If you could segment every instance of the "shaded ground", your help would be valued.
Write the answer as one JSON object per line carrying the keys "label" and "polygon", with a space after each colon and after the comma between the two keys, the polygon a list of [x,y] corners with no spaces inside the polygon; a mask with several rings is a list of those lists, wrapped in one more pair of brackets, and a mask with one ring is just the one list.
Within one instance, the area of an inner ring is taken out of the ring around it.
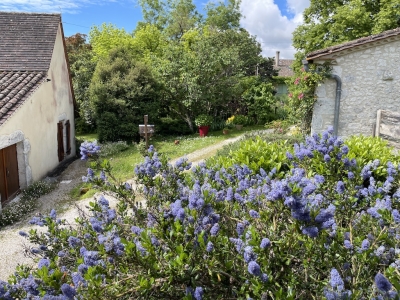
{"label": "shaded ground", "polygon": [[[57,208],[57,212],[62,212],[59,217],[67,220],[73,226],[75,218],[78,216],[79,209],[87,210],[86,207],[90,201],[93,201],[93,197],[79,201],[73,202],[70,196],[72,189],[80,183],[82,176],[86,175],[86,171],[87,167],[84,161],[76,160],[66,167],[62,173],[55,177],[58,183],[57,187],[51,192],[38,199],[39,204],[37,210],[33,213],[29,215],[26,219],[0,230],[0,247],[2,254],[0,257],[0,280],[6,280],[14,272],[15,268],[18,264],[23,264],[34,265],[34,261],[31,258],[24,255],[24,243],[26,246],[26,240],[17,233],[21,230],[27,232],[32,228],[40,229],[40,227],[29,225],[28,222],[32,216],[38,213],[46,214],[53,208]],[[185,156],[195,165],[207,158],[216,154],[216,152],[224,146],[240,139],[240,135],[239,137],[228,139],[224,141],[196,151]],[[115,205],[116,200],[107,196],[111,205]],[[170,161],[171,165],[178,159]]]}

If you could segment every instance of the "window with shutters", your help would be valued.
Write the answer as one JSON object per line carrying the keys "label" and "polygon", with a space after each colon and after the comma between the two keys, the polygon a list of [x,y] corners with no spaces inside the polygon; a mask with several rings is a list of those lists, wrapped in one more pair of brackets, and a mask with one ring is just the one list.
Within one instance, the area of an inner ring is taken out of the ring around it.
{"label": "window with shutters", "polygon": [[71,154],[71,141],[70,126],[70,122],[68,119],[65,124],[66,128],[66,153],[67,155]]}
{"label": "window with shutters", "polygon": [[57,123],[57,132],[58,150],[58,157],[60,163],[64,158],[64,151],[63,134],[63,122],[61,121]]}

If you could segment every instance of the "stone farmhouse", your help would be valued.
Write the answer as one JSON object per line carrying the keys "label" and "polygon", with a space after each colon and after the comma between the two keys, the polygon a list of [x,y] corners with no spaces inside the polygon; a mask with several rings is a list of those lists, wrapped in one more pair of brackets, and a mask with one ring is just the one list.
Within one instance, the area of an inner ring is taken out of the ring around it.
{"label": "stone farmhouse", "polygon": [[74,97],[72,88],[60,14],[17,13],[9,12],[0,12],[0,187],[1,203],[0,208],[18,194],[21,189],[26,187],[33,182],[41,179],[66,160],[75,156],[74,105]]}
{"label": "stone farmhouse", "polygon": [[380,33],[309,53],[306,57],[307,63],[321,64],[327,62],[331,65],[333,76],[318,87],[316,91],[317,101],[314,107],[312,122],[312,132],[323,132],[329,125],[333,126],[337,135],[343,137],[360,134],[367,135],[374,135],[376,129],[377,115],[378,110],[400,112],[400,28]]}

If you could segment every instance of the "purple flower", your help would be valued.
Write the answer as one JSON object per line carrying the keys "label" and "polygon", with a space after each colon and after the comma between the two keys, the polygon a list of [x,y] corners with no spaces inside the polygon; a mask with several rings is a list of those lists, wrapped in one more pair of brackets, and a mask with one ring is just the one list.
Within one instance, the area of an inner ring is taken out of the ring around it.
{"label": "purple flower", "polygon": [[59,251],[57,255],[60,257],[63,257],[67,254],[63,251]]}
{"label": "purple flower", "polygon": [[248,263],[248,272],[253,275],[256,276],[260,276],[261,274],[261,269],[257,262],[253,261],[250,261],[249,265]]}
{"label": "purple flower", "polygon": [[202,300],[202,299],[204,292],[202,287],[196,287],[196,288],[194,292],[194,296],[195,300]]}
{"label": "purple flower", "polygon": [[344,242],[344,246],[345,248],[351,250],[349,249],[353,249],[353,246],[349,240],[345,240]]}
{"label": "purple flower", "polygon": [[302,229],[302,233],[307,235],[312,238],[314,238],[318,236],[318,228],[314,226],[310,227],[307,227]]}
{"label": "purple flower", "polygon": [[72,236],[71,235],[68,239],[68,240],[70,247],[74,248],[77,247],[80,243],[80,239],[76,237]]}
{"label": "purple flower", "polygon": [[267,274],[263,273],[260,278],[263,283],[268,282],[269,278]]}
{"label": "purple flower", "polygon": [[343,194],[345,190],[345,187],[343,182],[342,181],[338,181],[337,183],[336,190],[338,194]]}
{"label": "purple flower", "polygon": [[253,252],[253,247],[251,246],[246,246],[244,249],[244,258],[247,263],[249,263],[251,261],[255,261],[257,259],[257,255]]}
{"label": "purple flower", "polygon": [[368,239],[364,239],[362,242],[361,246],[361,250],[364,251],[368,250],[370,246],[370,241]]}
{"label": "purple flower", "polygon": [[24,231],[19,231],[19,235],[24,237],[28,237],[29,235]]}
{"label": "purple flower", "polygon": [[209,241],[206,247],[206,251],[209,252],[213,251],[214,247],[213,243]]}
{"label": "purple flower", "polygon": [[98,203],[102,206],[104,206],[108,208],[109,206],[109,201],[102,195],[101,195],[98,200]]}
{"label": "purple flower", "polygon": [[320,175],[318,175],[318,174],[314,176],[314,178],[316,182],[316,183],[321,184],[323,184],[325,180],[324,176]]}
{"label": "purple flower", "polygon": [[50,265],[50,260],[46,258],[42,258],[42,260],[41,258],[38,264],[38,269],[42,269],[43,267],[47,267],[47,269]]}
{"label": "purple flower", "polygon": [[210,230],[211,237],[212,236],[216,236],[218,234],[220,227],[218,223],[217,223],[215,224],[214,224]]}
{"label": "purple flower", "polygon": [[331,270],[330,277],[330,284],[334,289],[337,288],[339,292],[340,291],[344,289],[344,283],[338,271],[334,268]]}
{"label": "purple flower", "polygon": [[400,214],[398,210],[396,209],[395,208],[392,212],[392,216],[395,223],[400,223]]}
{"label": "purple flower", "polygon": [[380,273],[378,273],[375,277],[375,284],[380,291],[384,292],[388,292],[391,290],[392,286],[392,285],[386,277]]}
{"label": "purple flower", "polygon": [[91,217],[90,220],[91,226],[92,224],[92,229],[97,232],[99,233],[103,232],[103,230],[102,225],[100,221],[93,217]]}
{"label": "purple flower", "polygon": [[52,209],[49,215],[53,220],[55,220],[57,215],[56,216],[56,211],[53,209]]}
{"label": "purple flower", "polygon": [[271,244],[269,239],[267,238],[263,238],[260,244],[260,248],[263,249],[264,249],[270,246],[270,244]]}
{"label": "purple flower", "polygon": [[329,162],[331,161],[331,158],[329,154],[325,154],[324,157],[324,161],[328,163]]}
{"label": "purple flower", "polygon": [[133,226],[132,225],[131,230],[135,235],[139,235],[145,230],[137,226]]}
{"label": "purple flower", "polygon": [[245,225],[242,223],[238,223],[236,229],[237,232],[239,236],[243,235],[245,229]]}
{"label": "purple flower", "polygon": [[242,251],[243,245],[244,244],[242,240],[240,239],[233,238],[229,238],[230,241],[235,244],[237,252],[241,253],[240,252]]}
{"label": "purple flower", "polygon": [[80,264],[78,267],[78,271],[83,274],[87,272],[88,268],[88,266],[84,264]]}
{"label": "purple flower", "polygon": [[86,281],[82,276],[80,273],[76,272],[75,271],[72,275],[72,280],[74,284],[75,287],[77,287],[81,285],[87,286],[86,285]]}
{"label": "purple flower", "polygon": [[69,299],[74,299],[74,297],[76,294],[76,290],[68,284],[64,283],[61,287],[61,292],[62,290],[63,295]]}
{"label": "purple flower", "polygon": [[255,210],[251,210],[250,209],[249,214],[252,218],[260,218],[260,214],[256,211]]}

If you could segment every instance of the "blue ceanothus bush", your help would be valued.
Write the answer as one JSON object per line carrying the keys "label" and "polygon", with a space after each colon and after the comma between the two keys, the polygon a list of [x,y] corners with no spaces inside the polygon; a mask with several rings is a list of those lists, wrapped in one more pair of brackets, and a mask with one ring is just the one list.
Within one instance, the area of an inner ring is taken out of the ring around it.
{"label": "blue ceanothus bush", "polygon": [[[0,283],[0,299],[263,299],[396,299],[400,275],[399,243],[400,213],[399,167],[389,162],[385,167],[377,160],[363,166],[357,165],[357,160],[348,158],[349,148],[330,131],[310,137],[287,153],[289,171],[283,174],[272,170],[251,171],[248,167],[236,165],[227,168],[199,166],[191,169],[190,163],[181,158],[173,167],[151,147],[144,163],[136,166],[135,171],[140,190],[134,189],[128,184],[113,184],[107,162],[93,163],[83,180],[91,181],[120,200],[116,208],[111,208],[106,197],[100,196],[91,206],[91,213],[77,218],[77,225],[70,225],[58,218],[54,210],[47,216],[36,216],[30,223],[47,228],[46,232],[34,230],[19,233],[38,246],[30,248],[30,253],[38,257],[37,268],[19,267],[9,281]],[[84,157],[96,158],[97,146],[88,143],[81,146]],[[378,167],[380,176],[375,176]]]}

